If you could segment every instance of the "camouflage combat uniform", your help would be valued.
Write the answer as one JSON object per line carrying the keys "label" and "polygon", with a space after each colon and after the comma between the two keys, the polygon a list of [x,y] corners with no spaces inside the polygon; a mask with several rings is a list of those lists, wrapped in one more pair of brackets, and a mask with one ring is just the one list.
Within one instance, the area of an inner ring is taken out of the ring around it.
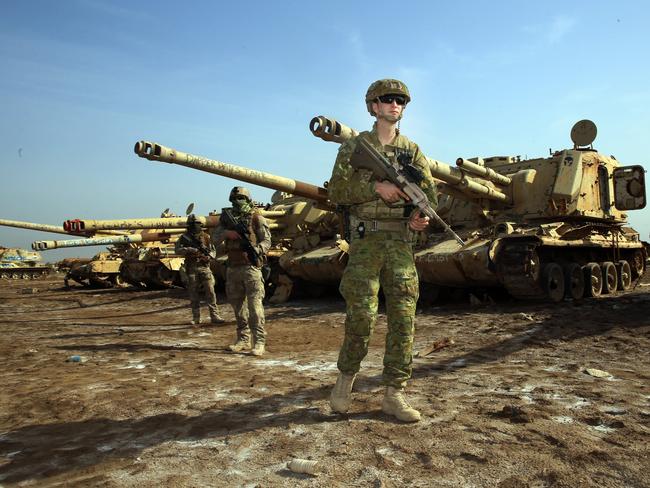
{"label": "camouflage combat uniform", "polygon": [[414,234],[408,227],[408,221],[413,208],[402,201],[395,204],[386,204],[375,192],[375,178],[371,171],[352,169],[349,161],[359,138],[364,138],[390,160],[394,160],[397,152],[410,151],[414,165],[421,169],[425,177],[421,185],[433,207],[437,204],[435,185],[426,161],[417,145],[401,135],[397,135],[391,144],[382,147],[374,127],[371,132],[364,132],[346,142],[340,148],[328,187],[331,202],[349,207],[350,234],[351,238],[348,262],[339,289],[346,301],[345,335],[338,359],[338,368],[343,374],[354,375],[359,371],[361,362],[367,353],[369,340],[376,321],[380,285],[385,296],[388,327],[384,360],[383,384],[400,389],[404,387],[411,374],[413,334],[416,305],[419,294],[419,283],[414,261],[412,245]]}
{"label": "camouflage combat uniform", "polygon": [[204,291],[211,319],[213,322],[218,323],[223,321],[219,315],[218,310],[215,291],[215,280],[212,272],[210,268],[210,260],[216,258],[216,253],[214,245],[210,241],[210,236],[205,232],[198,233],[198,239],[205,249],[209,250],[209,257],[199,251],[197,252],[191,242],[193,234],[187,231],[175,244],[175,253],[185,256],[184,265],[188,280],[188,289],[191,305],[193,320],[197,325],[200,321],[200,304],[201,298],[200,289],[202,285]]}
{"label": "camouflage combat uniform", "polygon": [[[221,223],[215,229],[212,236],[215,244],[225,241],[226,252],[228,256],[226,274],[226,291],[229,302],[233,308],[237,323],[237,343],[250,343],[252,330],[252,339],[255,344],[264,345],[266,341],[264,308],[262,303],[265,295],[264,283],[260,266],[252,265],[246,253],[243,248],[241,239],[231,240],[225,238],[225,233],[228,229]],[[269,227],[265,219],[254,209],[250,212],[239,213],[233,207],[232,212],[234,217],[245,225],[248,230],[248,238],[261,256],[265,256],[271,244],[271,236]]]}

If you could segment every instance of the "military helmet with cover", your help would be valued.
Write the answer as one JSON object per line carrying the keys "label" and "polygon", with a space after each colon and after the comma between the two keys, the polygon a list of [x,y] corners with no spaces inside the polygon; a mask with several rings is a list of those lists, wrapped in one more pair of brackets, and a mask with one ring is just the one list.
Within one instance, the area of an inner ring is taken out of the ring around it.
{"label": "military helmet with cover", "polygon": [[247,200],[248,202],[252,202],[252,200],[250,192],[245,187],[237,186],[232,189],[230,193],[229,200],[231,203],[235,201],[236,200],[238,196],[244,196]]}
{"label": "military helmet with cover", "polygon": [[406,99],[407,105],[411,99],[408,89],[404,83],[399,80],[393,79],[382,79],[376,81],[371,84],[367,91],[365,99],[368,111],[372,116],[376,115],[372,109],[372,103],[377,100],[377,98],[384,95],[395,94],[403,95]]}
{"label": "military helmet with cover", "polygon": [[195,215],[194,214],[190,214],[187,219],[187,229],[190,233],[197,234],[201,233],[202,229],[201,223],[197,220]]}

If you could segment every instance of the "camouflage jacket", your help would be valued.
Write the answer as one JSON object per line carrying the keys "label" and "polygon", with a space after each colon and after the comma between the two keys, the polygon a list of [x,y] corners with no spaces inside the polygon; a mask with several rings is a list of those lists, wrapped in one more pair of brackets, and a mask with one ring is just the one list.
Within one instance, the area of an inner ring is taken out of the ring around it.
{"label": "camouflage jacket", "polygon": [[[271,233],[267,222],[265,218],[254,209],[252,213],[246,214],[237,214],[233,209],[233,214],[237,219],[241,221],[248,230],[248,237],[256,251],[262,256],[266,256],[271,244]],[[221,223],[212,231],[212,239],[216,246],[225,241],[225,245],[229,263],[238,265],[241,264],[249,264],[249,260],[242,247],[240,239],[232,240],[225,239],[225,233],[228,229]]]}
{"label": "camouflage jacket", "polygon": [[426,159],[417,145],[401,134],[396,136],[392,143],[382,146],[380,142],[375,127],[370,131],[363,132],[347,141],[340,147],[328,186],[330,200],[336,204],[350,206],[350,213],[360,218],[382,220],[400,220],[408,218],[404,208],[409,203],[402,200],[394,204],[387,204],[376,194],[374,186],[377,179],[371,171],[363,169],[356,170],[350,166],[349,161],[359,138],[364,138],[391,161],[396,157],[396,149],[409,151],[412,155],[413,164],[419,168],[424,175],[424,179],[420,186],[427,196],[431,204],[435,208],[437,204],[436,187]]}
{"label": "camouflage jacket", "polygon": [[216,252],[215,247],[210,240],[209,236],[206,232],[202,232],[197,238],[205,250],[207,250],[207,255],[196,247],[192,242],[194,238],[190,233],[186,232],[179,237],[175,244],[175,252],[185,257],[185,267],[188,273],[194,269],[200,267],[209,267],[210,260],[216,258]]}

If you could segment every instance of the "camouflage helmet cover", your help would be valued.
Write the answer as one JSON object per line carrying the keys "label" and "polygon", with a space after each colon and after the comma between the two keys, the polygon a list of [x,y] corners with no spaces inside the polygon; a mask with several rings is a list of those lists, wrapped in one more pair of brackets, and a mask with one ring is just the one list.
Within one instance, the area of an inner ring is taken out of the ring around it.
{"label": "camouflage helmet cover", "polygon": [[375,114],[372,109],[372,103],[380,96],[391,94],[396,94],[405,95],[407,103],[410,102],[411,98],[408,89],[404,83],[395,79],[381,79],[372,83],[368,89],[365,98],[367,108],[369,113],[374,116]]}
{"label": "camouflage helmet cover", "polygon": [[251,195],[249,191],[245,187],[237,186],[231,190],[229,198],[229,201],[232,202],[236,199],[237,196],[245,196],[249,203],[250,202],[252,201]]}
{"label": "camouflage helmet cover", "polygon": [[190,214],[187,219],[187,227],[188,231],[195,233],[200,233],[202,229],[201,223],[197,220],[195,215],[194,214]]}

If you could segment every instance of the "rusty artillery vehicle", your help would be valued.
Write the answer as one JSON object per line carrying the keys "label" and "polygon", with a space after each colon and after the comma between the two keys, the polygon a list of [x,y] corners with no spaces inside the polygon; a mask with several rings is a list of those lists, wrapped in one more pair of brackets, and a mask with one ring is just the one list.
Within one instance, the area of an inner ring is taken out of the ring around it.
{"label": "rusty artillery vehicle", "polygon": [[[19,252],[13,253],[7,253],[8,259],[12,262],[5,262],[1,265],[3,270],[1,274],[4,276],[14,278],[31,278],[48,274],[54,268],[52,267],[37,263],[41,258],[38,252],[19,250]],[[46,224],[0,219],[0,225],[36,231],[55,233],[87,237],[95,233],[68,231],[62,227]],[[70,269],[85,263],[70,261]],[[103,234],[111,234],[118,235],[123,232],[115,232],[109,231]],[[32,246],[34,251],[41,251],[45,248],[39,248]],[[35,260],[31,258],[35,256],[39,257]]]}
{"label": "rusty artillery vehicle", "polygon": [[341,239],[338,218],[329,202],[325,188],[291,179],[185,153],[152,142],[140,141],[134,147],[136,154],[146,159],[176,164],[276,190],[271,203],[265,206],[262,213],[270,222],[272,234],[272,247],[268,255],[271,269],[269,301],[278,303],[286,300],[295,292],[305,292],[311,294],[319,294],[329,286],[338,284],[347,260],[347,243]]}
{"label": "rusty artillery vehicle", "polygon": [[34,279],[39,277],[48,275],[54,268],[49,265],[41,263],[43,257],[37,252],[16,248],[7,248],[0,245],[0,278],[5,279]]}
{"label": "rusty artillery vehicle", "polygon": [[32,248],[36,250],[46,250],[71,247],[100,246],[110,246],[107,251],[98,253],[95,257],[88,262],[76,262],[67,270],[66,280],[71,279],[81,284],[89,284],[98,287],[123,286],[128,283],[139,287],[168,286],[172,284],[169,276],[152,264],[155,260],[148,253],[156,253],[157,260],[172,268],[173,264],[167,257],[162,258],[159,251],[161,243],[166,244],[177,236],[178,231],[154,232],[145,230],[130,234],[70,240],[38,241],[32,243]]}
{"label": "rusty artillery vehicle", "polygon": [[[316,208],[314,202],[278,191],[272,198],[272,203],[267,205],[257,205],[260,212],[268,221],[272,236],[272,246],[268,254],[268,258],[272,273],[267,283],[270,300],[278,303],[287,300],[291,293],[301,288],[303,281],[310,282],[309,293],[321,291],[318,287],[333,283],[337,283],[345,263],[338,262],[338,273],[333,274],[330,266],[325,266],[317,260],[322,252],[329,259],[331,253],[340,258],[341,250],[329,241],[336,233],[336,216],[332,212]],[[187,225],[187,217],[178,217],[166,219],[149,218],[114,220],[79,220],[72,224],[77,231],[102,231],[119,229],[123,230],[136,228],[153,229],[184,230]],[[218,282],[225,282],[225,256],[218,248],[218,256],[212,267]],[[196,216],[196,220],[209,231],[218,225],[220,218],[218,213],[214,212],[206,216]],[[182,281],[182,269],[179,275]]]}
{"label": "rusty artillery vehicle", "polygon": [[[439,182],[440,197],[438,213],[464,239],[464,245],[434,229],[416,252],[416,265],[422,282],[441,287],[471,288],[502,287],[512,296],[519,299],[549,299],[556,302],[566,297],[577,299],[628,289],[645,271],[646,251],[638,233],[627,224],[627,211],[644,208],[646,202],[644,172],[640,165],[622,167],[615,158],[598,152],[592,146],[597,130],[592,121],[582,120],[571,129],[572,148],[552,152],[550,157],[529,159],[507,156],[465,159],[458,157],[455,167],[428,159],[432,174]],[[343,143],[358,132],[334,120],[319,115],[309,123],[313,135],[328,141]]]}
{"label": "rusty artillery vehicle", "polygon": [[[147,222],[142,223],[140,219],[131,219],[128,225],[114,225],[107,229],[98,229],[92,225],[85,229],[85,222],[99,222],[92,220],[68,220],[63,223],[64,228],[74,232],[86,233],[93,232],[119,232],[126,235],[116,237],[71,241],[45,241],[37,244],[43,246],[53,245],[64,246],[99,245],[112,244],[111,252],[119,254],[119,262],[115,260],[112,267],[116,281],[123,285],[128,284],[141,288],[165,288],[181,284],[180,272],[184,259],[174,253],[174,242],[184,230],[172,224],[181,218],[171,213],[166,209],[158,219],[144,219],[160,223],[158,227],[147,226]],[[126,221],[100,221],[102,222],[121,223]]]}

